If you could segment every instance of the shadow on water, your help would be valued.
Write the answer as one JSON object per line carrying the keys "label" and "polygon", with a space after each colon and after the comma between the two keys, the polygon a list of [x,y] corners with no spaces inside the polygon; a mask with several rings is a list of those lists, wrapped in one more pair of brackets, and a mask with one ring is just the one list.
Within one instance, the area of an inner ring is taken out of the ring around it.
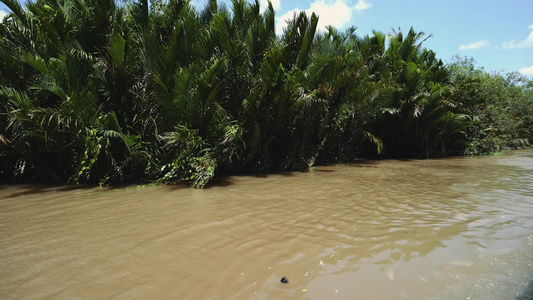
{"label": "shadow on water", "polygon": [[312,169],[308,171],[312,172],[316,172],[329,173],[333,173],[337,171],[330,169]]}
{"label": "shadow on water", "polygon": [[224,176],[222,177],[215,177],[203,188],[207,189],[215,187],[225,187],[230,186],[234,184],[234,181],[232,177],[230,176]]}
{"label": "shadow on water", "polygon": [[[300,173],[309,173],[313,172],[322,173],[333,173],[337,172],[334,168],[339,164],[326,164],[322,165],[312,166],[304,169],[292,171],[283,171],[267,173],[260,172],[256,173],[245,173],[233,175],[225,176],[219,176],[212,178],[204,188],[207,189],[217,187],[224,187],[233,185],[235,182],[235,177],[248,177],[264,179],[268,178],[273,175],[279,175],[285,177],[293,177]],[[366,168],[376,168],[380,160],[365,159],[362,159],[343,164],[347,166],[352,166]],[[172,186],[176,185],[173,182]]]}
{"label": "shadow on water", "polygon": [[369,159],[360,159],[362,160],[357,160],[353,162],[348,163],[349,166],[361,167],[366,168],[376,168],[380,161],[382,161],[383,160]]}
{"label": "shadow on water", "polygon": [[14,198],[18,197],[39,194],[43,194],[53,192],[65,192],[69,191],[80,190],[91,189],[96,186],[82,185],[59,185],[55,186],[33,185],[20,185],[20,190],[5,196],[7,198]]}
{"label": "shadow on water", "polygon": [[[14,185],[8,186],[12,188],[14,187],[17,189],[11,193],[2,197],[9,198],[15,198],[23,196],[41,195],[65,192],[93,190],[95,194],[108,191],[117,191],[130,189],[134,188],[145,187],[144,185],[121,184],[117,184],[110,186],[101,187],[97,185],[86,184],[74,185],[41,185],[22,184],[18,185]],[[167,186],[174,186],[177,188],[187,188],[186,184],[179,183],[174,184],[170,184]],[[0,190],[8,185],[4,186],[0,185]]]}
{"label": "shadow on water", "polygon": [[524,291],[515,299],[517,300],[533,300],[533,279],[528,285]]}

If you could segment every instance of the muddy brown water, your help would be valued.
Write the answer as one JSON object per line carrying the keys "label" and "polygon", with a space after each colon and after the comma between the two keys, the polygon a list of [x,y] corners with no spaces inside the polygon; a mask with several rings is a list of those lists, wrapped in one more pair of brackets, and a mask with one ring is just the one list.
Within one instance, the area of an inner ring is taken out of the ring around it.
{"label": "muddy brown water", "polygon": [[[530,299],[533,271],[533,152],[523,151],[495,157],[455,158],[431,160],[381,161],[364,161],[356,164],[315,167],[306,172],[251,177],[229,177],[218,185],[204,190],[170,186],[120,188],[116,189],[15,186],[0,186],[0,299],[519,299]],[[284,275],[290,280],[286,285],[279,281]]]}

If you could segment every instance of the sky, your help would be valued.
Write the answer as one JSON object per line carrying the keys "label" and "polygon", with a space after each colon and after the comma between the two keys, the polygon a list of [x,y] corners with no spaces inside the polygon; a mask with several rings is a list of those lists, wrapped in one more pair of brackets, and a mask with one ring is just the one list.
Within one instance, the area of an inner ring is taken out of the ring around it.
{"label": "sky", "polygon": [[[358,35],[363,36],[375,30],[388,33],[393,29],[407,32],[412,27],[418,32],[423,32],[427,35],[433,35],[422,45],[436,52],[438,57],[447,62],[451,62],[454,55],[474,58],[477,67],[481,67],[490,72],[519,72],[533,78],[533,0],[271,0],[276,12],[276,33],[280,34],[288,19],[292,17],[296,12],[305,11],[309,13],[314,12],[319,16],[319,29],[323,31],[327,24],[342,30],[350,26],[356,26]],[[195,6],[204,7],[208,0],[190,0]],[[7,11],[4,5],[0,3],[0,20]],[[259,0],[262,7],[266,7],[267,0]],[[230,3],[230,0],[219,0],[219,3]]]}

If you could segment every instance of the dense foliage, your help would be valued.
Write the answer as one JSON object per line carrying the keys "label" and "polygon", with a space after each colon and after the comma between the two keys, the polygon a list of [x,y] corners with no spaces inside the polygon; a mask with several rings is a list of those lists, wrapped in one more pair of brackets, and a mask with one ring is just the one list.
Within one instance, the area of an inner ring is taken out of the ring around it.
{"label": "dense foliage", "polygon": [[505,76],[476,69],[470,60],[459,59],[447,66],[432,51],[421,47],[426,35],[413,30],[357,36],[355,26],[341,33],[332,27],[319,33],[317,15],[296,14],[282,33],[275,33],[274,11],[271,5],[261,14],[258,1],[233,0],[231,9],[219,6],[216,0],[211,0],[204,9],[198,10],[186,0],[153,1],[77,0],[37,0],[22,7],[17,0],[0,0],[12,11],[0,24],[0,174],[2,180],[38,179],[72,183],[89,182],[108,183],[145,180],[164,182],[183,180],[201,188],[216,174],[294,170],[317,164],[349,161],[359,157],[427,157],[485,153],[529,145],[533,128],[533,83],[515,73]]}

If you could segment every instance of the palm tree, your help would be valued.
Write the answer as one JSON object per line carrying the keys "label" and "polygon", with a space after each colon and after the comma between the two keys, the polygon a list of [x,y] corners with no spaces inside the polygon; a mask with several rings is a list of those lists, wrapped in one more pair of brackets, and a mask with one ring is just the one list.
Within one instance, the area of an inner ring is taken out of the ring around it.
{"label": "palm tree", "polygon": [[[462,153],[474,144],[473,139],[482,139],[481,144],[519,144],[524,139],[513,131],[527,132],[531,128],[527,115],[515,108],[512,119],[503,108],[512,105],[527,111],[527,94],[507,80],[479,75],[461,75],[437,58],[435,52],[421,47],[427,36],[412,29],[406,34],[399,30],[387,35],[376,31],[361,38],[353,26],[342,32],[330,27],[323,33],[317,33],[318,15],[294,14],[283,32],[277,35],[274,28],[275,14],[272,4],[262,14],[258,1],[232,0],[230,10],[212,0],[200,12],[186,0],[153,1],[75,0],[39,0],[23,7],[15,0],[0,0],[12,11],[0,26],[0,174],[12,174],[18,178],[49,178],[59,181],[107,183],[146,179],[165,181],[184,180],[198,187],[205,186],[216,174],[301,169],[317,163],[348,161],[361,156],[436,156]],[[498,134],[482,135],[487,120],[498,120]],[[495,83],[500,100],[491,98],[488,86],[478,82]]]}

